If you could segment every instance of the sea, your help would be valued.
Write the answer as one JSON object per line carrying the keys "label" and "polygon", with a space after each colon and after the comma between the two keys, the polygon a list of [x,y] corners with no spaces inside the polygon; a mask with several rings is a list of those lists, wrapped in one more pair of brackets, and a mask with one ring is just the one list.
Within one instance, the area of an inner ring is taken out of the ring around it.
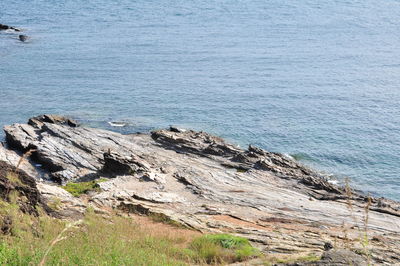
{"label": "sea", "polygon": [[[283,153],[323,173],[337,183],[349,178],[353,187],[373,195],[400,200],[400,0],[375,1],[369,0],[298,0],[156,0],[89,0],[0,0],[0,23],[21,28],[24,34],[30,37],[27,42],[19,42],[17,33],[10,31],[0,31],[0,126],[26,122],[29,117],[45,113],[64,114],[75,118],[85,125],[115,130],[123,133],[144,132],[173,125],[210,132],[244,148],[250,143],[271,151]],[[123,123],[124,127],[113,127],[109,122]]]}

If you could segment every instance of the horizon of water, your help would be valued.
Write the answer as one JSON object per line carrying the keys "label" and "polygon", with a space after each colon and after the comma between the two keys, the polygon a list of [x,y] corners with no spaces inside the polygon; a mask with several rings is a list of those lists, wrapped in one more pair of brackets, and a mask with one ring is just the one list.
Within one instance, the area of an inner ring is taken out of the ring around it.
{"label": "horizon of water", "polygon": [[400,111],[398,107],[400,100],[400,1],[389,0],[378,3],[374,1],[276,1],[226,1],[144,1],[122,0],[65,1],[45,0],[26,1],[4,0],[0,2],[0,23],[23,28],[31,38],[27,43],[19,42],[15,33],[0,32],[0,126],[17,122],[26,122],[29,117],[44,113],[70,114],[88,125],[109,128],[108,121],[126,121],[130,126],[120,129],[124,132],[144,131],[172,124],[216,134],[244,147],[251,143],[271,151],[288,154],[305,164],[340,178],[348,176],[356,188],[381,196],[400,200]]}

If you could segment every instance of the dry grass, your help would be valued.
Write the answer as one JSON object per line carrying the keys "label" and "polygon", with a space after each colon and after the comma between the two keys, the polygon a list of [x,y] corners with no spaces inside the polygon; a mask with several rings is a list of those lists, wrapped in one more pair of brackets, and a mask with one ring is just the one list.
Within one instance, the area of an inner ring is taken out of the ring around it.
{"label": "dry grass", "polygon": [[[371,256],[369,246],[368,221],[369,223],[369,211],[372,203],[372,199],[369,194],[364,209],[364,217],[362,221],[363,228],[360,226],[358,226],[358,220],[354,214],[354,210],[352,200],[353,193],[350,185],[350,181],[347,177],[345,180],[345,191],[347,198],[346,203],[347,201],[347,207],[349,211],[350,216],[352,219],[354,224],[357,228],[359,233],[358,243],[362,246],[363,249],[361,253],[366,256],[368,265],[371,265]],[[356,248],[350,245],[350,240],[347,235],[349,228],[343,223],[342,227],[343,229],[345,243],[345,247],[349,249]]]}
{"label": "dry grass", "polygon": [[296,263],[302,263],[315,262],[320,261],[321,257],[314,254],[297,254],[293,255],[275,254],[270,254],[264,257],[265,265],[287,264],[292,264],[296,265]]}
{"label": "dry grass", "polygon": [[[199,232],[154,221],[150,218],[133,215],[126,217],[114,214],[108,215],[101,215],[89,210],[84,219],[78,223],[73,223],[49,217],[42,212],[38,218],[22,213],[15,204],[1,202],[0,210],[0,219],[10,215],[13,222],[11,232],[0,237],[0,265],[138,265],[174,265],[203,264],[209,263],[214,264],[244,260],[253,256],[257,251],[250,246],[246,239],[239,238],[228,235],[203,235]],[[227,240],[240,239],[238,246],[225,247],[214,239],[223,239]]]}

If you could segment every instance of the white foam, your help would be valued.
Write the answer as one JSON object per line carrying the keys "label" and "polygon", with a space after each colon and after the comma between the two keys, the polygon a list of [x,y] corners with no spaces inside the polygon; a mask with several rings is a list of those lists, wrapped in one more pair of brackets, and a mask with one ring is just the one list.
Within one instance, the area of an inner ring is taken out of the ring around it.
{"label": "white foam", "polygon": [[127,125],[125,122],[118,122],[114,121],[116,122],[108,122],[109,125],[113,127],[123,127]]}

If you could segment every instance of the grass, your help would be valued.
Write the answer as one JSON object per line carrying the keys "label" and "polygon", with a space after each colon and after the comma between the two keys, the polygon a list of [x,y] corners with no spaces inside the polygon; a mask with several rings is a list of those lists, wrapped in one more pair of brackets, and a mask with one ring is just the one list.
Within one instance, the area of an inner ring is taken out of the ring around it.
{"label": "grass", "polygon": [[83,194],[85,194],[91,191],[95,191],[99,192],[100,190],[100,186],[99,188],[98,183],[104,182],[108,180],[104,178],[102,178],[87,182],[76,182],[78,183],[71,182],[62,187],[64,189],[73,195],[73,196],[78,197]]}
{"label": "grass", "polygon": [[285,264],[308,263],[317,262],[321,260],[321,257],[314,254],[302,255],[287,255],[278,254],[274,255],[270,255],[265,258],[264,257],[265,265],[268,265]]}
{"label": "grass", "polygon": [[40,211],[41,215],[37,217],[22,213],[19,209],[18,205],[0,201],[0,223],[8,215],[12,220],[12,228],[9,234],[0,234],[0,265],[139,265],[178,265],[227,263],[237,261],[241,261],[257,255],[259,251],[252,247],[246,239],[225,234],[219,235],[203,235],[199,232],[155,222],[151,218],[138,216],[126,217],[115,214],[107,216],[88,211],[84,219],[77,222],[70,222],[50,217]]}
{"label": "grass", "polygon": [[[368,195],[364,209],[364,217],[362,221],[363,225],[362,229],[358,226],[359,233],[360,235],[358,241],[361,245],[363,249],[362,251],[358,250],[353,247],[357,253],[366,257],[367,261],[367,265],[371,265],[371,254],[368,231],[369,215],[370,208],[372,204],[372,198]],[[347,207],[355,225],[357,225],[357,219],[354,213],[352,201],[353,192],[352,191],[349,178],[345,178],[345,193],[347,197]],[[346,244],[346,248],[351,249],[351,247],[349,243],[350,241],[347,234],[347,229],[344,224],[342,226],[345,238]]]}
{"label": "grass", "polygon": [[6,177],[10,182],[15,184],[18,185],[24,185],[20,179],[17,173],[13,172],[7,172]]}
{"label": "grass", "polygon": [[193,256],[197,262],[205,262],[211,264],[225,263],[229,263],[246,260],[250,258],[256,257],[260,255],[260,253],[257,249],[253,248],[247,239],[240,237],[227,234],[215,234],[211,235],[204,235],[193,240],[189,248],[185,251],[189,254],[196,254]]}

